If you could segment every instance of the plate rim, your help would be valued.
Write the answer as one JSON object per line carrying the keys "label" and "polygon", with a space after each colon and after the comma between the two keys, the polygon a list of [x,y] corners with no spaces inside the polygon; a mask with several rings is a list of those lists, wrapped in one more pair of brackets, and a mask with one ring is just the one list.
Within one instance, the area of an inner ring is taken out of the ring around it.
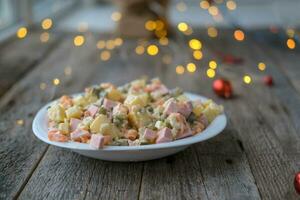
{"label": "plate rim", "polygon": [[[224,112],[220,115],[215,118],[203,132],[195,134],[194,136],[188,137],[170,142],[155,144],[135,146],[106,146],[101,149],[94,149],[89,146],[89,144],[70,141],[68,142],[54,142],[49,140],[47,136],[47,124],[42,122],[46,120],[47,107],[57,100],[57,99],[48,103],[41,108],[37,113],[34,118],[32,125],[32,129],[35,136],[42,141],[48,144],[56,146],[73,150],[99,151],[134,151],[145,150],[158,149],[173,148],[190,145],[207,140],[220,134],[225,128],[227,124],[227,118]],[[195,99],[207,100],[208,98],[204,96],[195,93],[185,92],[184,94],[190,98]],[[79,95],[82,93],[74,94],[75,95]],[[46,135],[46,137],[42,135]]]}

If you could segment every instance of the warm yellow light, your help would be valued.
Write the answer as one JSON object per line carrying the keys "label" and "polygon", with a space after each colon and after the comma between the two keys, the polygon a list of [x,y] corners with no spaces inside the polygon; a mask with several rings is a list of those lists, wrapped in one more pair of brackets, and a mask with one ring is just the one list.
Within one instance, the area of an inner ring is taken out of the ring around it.
{"label": "warm yellow light", "polygon": [[169,38],[163,37],[159,39],[159,43],[164,46],[168,45],[169,41],[168,39]]}
{"label": "warm yellow light", "polygon": [[212,69],[216,69],[217,68],[217,64],[216,61],[212,60],[209,62],[209,67]]}
{"label": "warm yellow light", "polygon": [[161,20],[157,20],[155,21],[156,25],[156,28],[155,29],[159,31],[163,29],[164,28],[164,24]]}
{"label": "warm yellow light", "polygon": [[176,73],[179,74],[183,74],[185,70],[185,69],[182,65],[178,65],[176,68]]}
{"label": "warm yellow light", "polygon": [[66,76],[70,76],[72,73],[72,68],[69,66],[64,69],[64,73]]}
{"label": "warm yellow light", "polygon": [[116,46],[121,46],[123,43],[123,39],[121,38],[115,38],[114,43]]}
{"label": "warm yellow light", "polygon": [[195,50],[200,50],[202,46],[201,42],[199,40],[195,39],[191,39],[189,42],[190,49],[191,48]]}
{"label": "warm yellow light", "polygon": [[291,28],[289,28],[286,30],[286,34],[291,38],[293,38],[295,34],[295,30]]}
{"label": "warm yellow light", "polygon": [[167,36],[167,32],[164,28],[163,30],[155,30],[155,35],[159,38],[166,37]]}
{"label": "warm yellow light", "polygon": [[296,43],[295,43],[294,39],[290,39],[292,38],[288,39],[286,43],[288,48],[290,49],[294,49],[296,47]]}
{"label": "warm yellow light", "polygon": [[106,43],[105,42],[104,40],[99,40],[97,43],[97,47],[98,49],[102,49],[105,48]]}
{"label": "warm yellow light", "polygon": [[148,45],[147,52],[148,54],[152,56],[156,55],[159,51],[158,47],[155,45],[150,45],[149,47]]}
{"label": "warm yellow light", "polygon": [[226,2],[226,5],[229,10],[235,10],[236,8],[236,3],[234,1],[230,0]]}
{"label": "warm yellow light", "polygon": [[51,19],[49,18],[47,18],[43,20],[41,24],[42,28],[45,30],[47,30],[51,28],[53,23]]}
{"label": "warm yellow light", "polygon": [[59,85],[60,84],[60,80],[58,78],[54,78],[56,79],[53,79],[53,84],[55,85]]}
{"label": "warm yellow light", "polygon": [[180,2],[176,5],[176,9],[180,12],[182,12],[186,11],[187,7],[185,3],[184,2]]}
{"label": "warm yellow light", "polygon": [[195,50],[193,53],[193,55],[194,59],[199,60],[201,60],[203,56],[202,52],[199,50]]}
{"label": "warm yellow light", "polygon": [[150,20],[145,23],[145,28],[150,31],[152,31],[156,29],[156,23],[154,21]]}
{"label": "warm yellow light", "polygon": [[214,16],[218,15],[219,11],[217,7],[215,6],[211,6],[208,8],[208,12],[213,16]]}
{"label": "warm yellow light", "polygon": [[44,83],[40,83],[40,88],[41,90],[45,90],[47,86],[46,83],[42,82]]}
{"label": "warm yellow light", "polygon": [[105,50],[101,52],[100,55],[100,59],[104,61],[106,61],[110,59],[111,55],[111,53],[107,50]]}
{"label": "warm yellow light", "polygon": [[259,63],[258,64],[258,69],[262,71],[263,71],[267,68],[266,67],[265,63],[261,62]]}
{"label": "warm yellow light", "polygon": [[110,50],[113,49],[114,49],[115,45],[114,40],[108,40],[106,43],[106,48]]}
{"label": "warm yellow light", "polygon": [[142,46],[140,45],[136,47],[135,50],[136,54],[141,55],[145,52],[145,48]]}
{"label": "warm yellow light", "polygon": [[25,27],[20,27],[17,32],[17,37],[21,39],[21,38],[25,38],[27,34],[27,28]]}
{"label": "warm yellow light", "polygon": [[117,12],[113,12],[111,15],[111,19],[116,22],[120,20],[122,18],[122,14],[121,13],[116,11]]}
{"label": "warm yellow light", "polygon": [[218,33],[217,29],[214,27],[208,27],[207,32],[208,36],[213,37],[217,37]]}
{"label": "warm yellow light", "polygon": [[210,5],[208,1],[204,0],[202,1],[201,1],[199,6],[203,9],[208,9]]}
{"label": "warm yellow light", "polygon": [[183,32],[188,30],[188,25],[184,22],[182,22],[178,24],[177,27],[179,30]]}
{"label": "warm yellow light", "polygon": [[244,83],[249,84],[250,84],[252,80],[250,76],[249,75],[245,75],[243,78]]}
{"label": "warm yellow light", "polygon": [[211,69],[207,69],[206,73],[209,78],[211,78],[215,77],[215,70],[210,68]]}
{"label": "warm yellow light", "polygon": [[19,118],[16,122],[17,125],[22,126],[24,125],[24,120],[20,119]]}
{"label": "warm yellow light", "polygon": [[196,65],[193,63],[188,63],[186,67],[188,71],[192,73],[196,71]]}
{"label": "warm yellow light", "polygon": [[44,43],[48,41],[50,37],[49,33],[45,32],[41,34],[40,37],[40,41]]}
{"label": "warm yellow light", "polygon": [[234,33],[234,38],[238,41],[243,41],[245,37],[245,35],[243,31],[241,30],[235,30]]}
{"label": "warm yellow light", "polygon": [[74,37],[74,45],[76,46],[80,46],[84,44],[85,40],[84,36],[80,35],[78,35]]}

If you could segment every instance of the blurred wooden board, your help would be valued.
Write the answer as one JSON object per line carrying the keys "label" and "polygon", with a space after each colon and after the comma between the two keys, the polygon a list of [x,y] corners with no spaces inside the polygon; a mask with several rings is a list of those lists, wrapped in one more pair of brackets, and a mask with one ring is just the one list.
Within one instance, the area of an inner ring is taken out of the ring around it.
{"label": "blurred wooden board", "polygon": [[[198,33],[203,45],[203,61],[194,61],[198,67],[195,73],[186,72],[182,75],[176,75],[175,70],[176,64],[185,64],[192,60],[188,55],[187,38],[182,36],[170,41],[170,47],[161,48],[158,56],[136,55],[134,51],[137,42],[133,40],[125,41],[122,47],[113,50],[111,59],[105,62],[100,60],[99,55],[101,51],[96,49],[97,39],[106,37],[87,34],[86,43],[80,47],[74,47],[72,35],[65,37],[56,45],[35,65],[33,69],[20,79],[0,100],[0,109],[3,113],[0,117],[0,200],[15,197],[22,199],[193,199],[298,199],[293,187],[293,176],[300,168],[299,155],[299,116],[297,112],[300,107],[299,92],[296,85],[298,80],[293,74],[293,70],[298,74],[299,52],[295,52],[266,43],[262,44],[253,37],[246,38],[242,43],[232,39],[232,30],[221,30],[217,39],[208,38],[205,31],[199,29]],[[85,86],[96,83],[110,81],[116,84],[121,84],[143,75],[158,76],[170,87],[179,86],[185,90],[205,95],[224,105],[229,123],[223,134],[206,142],[197,144],[176,155],[153,161],[134,163],[114,163],[87,158],[63,149],[46,145],[33,136],[31,129],[32,119],[39,108],[47,102],[65,93],[69,94],[84,90]],[[225,77],[231,80],[235,91],[235,98],[228,100],[219,99],[211,90],[212,79],[205,77],[208,62],[211,58],[218,62],[217,77]],[[215,55],[220,51],[242,57],[244,62],[237,65],[222,63],[221,58]],[[275,86],[270,88],[261,83],[261,77],[266,74],[271,74],[275,80]],[[255,65],[263,60],[268,66],[266,72],[260,72]],[[251,74],[253,81],[248,86],[241,81],[244,74]],[[53,78],[60,78],[60,86],[53,86],[52,82]],[[172,56],[173,63],[166,64],[166,56]],[[71,67],[72,75],[65,75],[66,67]],[[16,124],[16,119],[23,119],[25,123],[21,126]],[[40,83],[47,83],[45,91],[40,89]],[[283,64],[289,65],[288,70],[284,68]],[[278,58],[278,53],[285,56]],[[18,59],[17,55],[10,59]]]}

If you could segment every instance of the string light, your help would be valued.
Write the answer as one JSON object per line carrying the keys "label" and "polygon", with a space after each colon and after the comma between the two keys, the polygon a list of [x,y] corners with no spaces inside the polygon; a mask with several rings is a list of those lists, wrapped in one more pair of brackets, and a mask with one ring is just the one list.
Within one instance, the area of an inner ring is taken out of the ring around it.
{"label": "string light", "polygon": [[189,44],[190,48],[196,50],[200,50],[202,46],[201,42],[199,40],[195,39],[191,39],[189,42]]}
{"label": "string light", "polygon": [[136,54],[141,55],[145,52],[145,48],[142,46],[140,45],[136,47],[135,50]]}
{"label": "string light", "polygon": [[21,39],[26,37],[27,33],[28,32],[26,27],[20,27],[17,32],[17,37]]}
{"label": "string light", "polygon": [[48,41],[50,37],[49,33],[47,32],[45,32],[41,34],[40,37],[40,41],[44,43]]}
{"label": "string light", "polygon": [[212,14],[210,15],[215,16],[219,14],[219,11],[217,7],[215,6],[210,6],[208,9],[209,14]]}
{"label": "string light", "polygon": [[287,40],[286,44],[289,49],[295,49],[296,45],[295,41],[293,40],[295,39],[291,39],[291,38]]}
{"label": "string light", "polygon": [[217,37],[218,33],[217,29],[214,27],[208,27],[207,32],[207,33],[209,37],[214,37],[212,38]]}
{"label": "string light", "polygon": [[263,71],[267,68],[266,67],[265,63],[261,62],[259,63],[258,64],[258,69],[262,71]]}
{"label": "string light", "polygon": [[100,53],[100,58],[102,61],[106,61],[110,59],[111,55],[111,53],[107,50],[105,50]]}
{"label": "string light", "polygon": [[235,10],[236,8],[236,3],[234,1],[230,0],[226,2],[226,5],[229,10]]}
{"label": "string light", "polygon": [[111,19],[116,22],[120,20],[122,18],[122,14],[121,13],[116,11],[117,12],[113,12],[111,16]]}
{"label": "string light", "polygon": [[39,84],[41,85],[39,86],[41,90],[45,90],[47,86],[47,84],[43,82]]}
{"label": "string light", "polygon": [[45,30],[47,30],[51,28],[53,23],[51,19],[49,18],[47,18],[43,20],[41,24],[42,28]]}
{"label": "string light", "polygon": [[114,42],[116,46],[121,46],[123,43],[123,39],[121,38],[115,38]]}
{"label": "string light", "polygon": [[97,48],[100,49],[101,49],[105,48],[105,41],[103,40],[99,40],[97,43]]}
{"label": "string light", "polygon": [[53,85],[57,85],[56,86],[60,84],[60,80],[58,78],[54,78],[56,79],[53,79]]}
{"label": "string light", "polygon": [[24,120],[20,119],[19,118],[16,122],[17,125],[22,126],[24,125]]}
{"label": "string light", "polygon": [[74,37],[74,41],[73,41],[75,46],[80,46],[84,44],[85,40],[84,36],[80,35],[78,35]]}
{"label": "string light", "polygon": [[146,30],[152,31],[156,29],[156,23],[154,21],[150,20],[146,22],[145,25]]}
{"label": "string light", "polygon": [[115,45],[114,40],[108,40],[106,43],[106,48],[110,50],[114,49]]}
{"label": "string light", "polygon": [[215,77],[215,70],[210,68],[208,69],[207,69],[206,73],[209,78],[211,78]]}
{"label": "string light", "polygon": [[217,64],[216,61],[212,60],[209,62],[209,67],[212,69],[216,69],[217,68]]}
{"label": "string light", "polygon": [[161,20],[157,20],[155,21],[156,25],[156,28],[154,28],[158,31],[162,30],[163,28],[164,30],[164,24]]}
{"label": "string light", "polygon": [[179,2],[178,4],[177,2],[176,8],[179,12],[183,12],[186,11],[187,7],[185,3],[183,2]]}
{"label": "string light", "polygon": [[199,60],[201,60],[203,56],[202,52],[199,50],[195,50],[193,53],[193,55],[194,59]]}
{"label": "string light", "polygon": [[199,6],[203,9],[208,9],[210,5],[208,1],[204,0],[200,2]]}
{"label": "string light", "polygon": [[243,41],[245,37],[245,35],[243,31],[241,30],[235,30],[234,33],[234,38],[238,41]]}
{"label": "string light", "polygon": [[188,63],[186,67],[188,71],[192,73],[196,71],[196,65],[193,63]]}
{"label": "string light", "polygon": [[176,73],[179,74],[183,74],[185,70],[185,69],[182,65],[178,65],[177,67],[176,65]]}
{"label": "string light", "polygon": [[159,39],[159,43],[164,46],[168,45],[169,41],[168,39],[169,38],[163,37]]}
{"label": "string light", "polygon": [[152,56],[157,55],[159,51],[158,47],[155,45],[151,45],[147,47],[147,53]]}
{"label": "string light", "polygon": [[250,84],[252,80],[250,76],[249,75],[245,75],[243,78],[244,83],[249,84]]}
{"label": "string light", "polygon": [[184,32],[188,30],[188,25],[184,22],[182,22],[178,24],[177,27],[180,31]]}

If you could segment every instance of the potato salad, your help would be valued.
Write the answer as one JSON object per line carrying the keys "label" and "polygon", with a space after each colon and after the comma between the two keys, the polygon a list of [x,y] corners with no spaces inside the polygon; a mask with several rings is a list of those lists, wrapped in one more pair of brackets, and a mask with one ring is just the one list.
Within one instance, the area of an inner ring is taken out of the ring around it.
{"label": "potato salad", "polygon": [[219,115],[223,112],[223,107],[218,105],[211,100],[203,101],[199,100],[193,101],[189,100],[179,88],[169,90],[159,79],[153,79],[149,81],[145,79],[139,79],[118,87],[110,83],[104,83],[86,88],[84,94],[73,96],[63,96],[49,107],[47,112],[48,120],[48,136],[49,140],[59,142],[66,142],[71,141],[84,143],[88,143],[92,148],[97,149],[103,148],[105,145],[126,146],[131,146],[155,144],[169,142],[199,134]]}

